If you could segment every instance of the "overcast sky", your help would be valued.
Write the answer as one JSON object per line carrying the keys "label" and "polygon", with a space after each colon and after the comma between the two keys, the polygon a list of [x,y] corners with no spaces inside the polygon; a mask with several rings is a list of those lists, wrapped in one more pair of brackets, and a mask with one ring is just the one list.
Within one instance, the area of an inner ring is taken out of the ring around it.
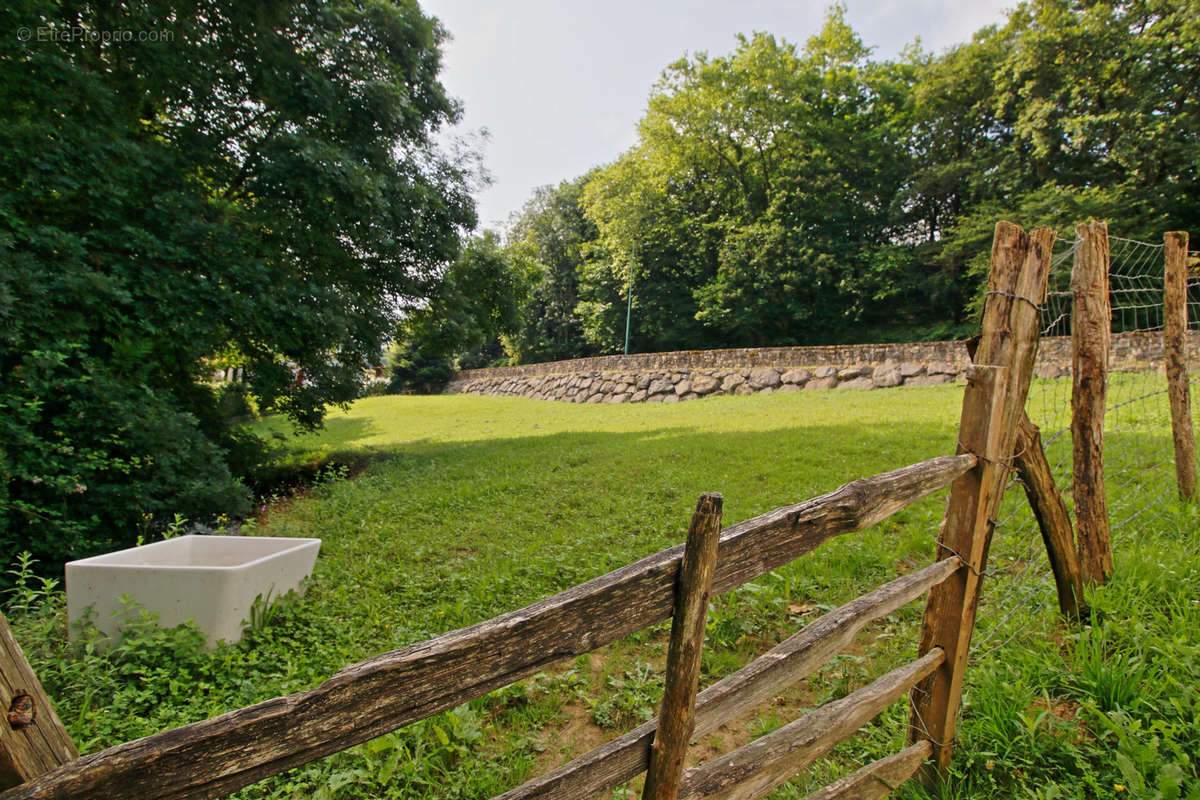
{"label": "overcast sky", "polygon": [[[418,0],[425,12],[440,19],[453,38],[444,47],[443,84],[466,108],[458,133],[469,134],[486,128],[491,138],[483,147],[484,164],[494,183],[477,194],[481,227],[501,227],[524,203],[536,187],[575,178],[594,166],[610,162],[635,142],[635,125],[644,112],[651,87],[667,64],[694,51],[724,54],[736,47],[735,34],[765,31],[800,45],[821,28],[828,0],[488,0]],[[848,0],[847,20],[879,58],[890,58],[919,36],[925,49],[937,52],[968,39],[979,27],[1004,20],[1003,10],[1016,4],[1008,0]]]}

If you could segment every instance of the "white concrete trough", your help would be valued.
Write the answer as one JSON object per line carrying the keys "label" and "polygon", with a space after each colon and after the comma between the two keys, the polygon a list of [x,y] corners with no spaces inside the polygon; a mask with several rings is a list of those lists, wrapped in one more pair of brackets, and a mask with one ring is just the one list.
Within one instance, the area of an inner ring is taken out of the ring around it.
{"label": "white concrete trough", "polygon": [[302,588],[302,581],[311,574],[321,543],[321,539],[191,535],[66,563],[66,585],[69,617],[72,623],[89,614],[99,630],[111,638],[119,635],[125,621],[123,595],[128,595],[135,604],[134,614],[143,609],[156,615],[160,626],[171,628],[192,619],[207,638],[210,648],[220,639],[230,644],[239,641],[255,600],[260,596],[265,602]]}

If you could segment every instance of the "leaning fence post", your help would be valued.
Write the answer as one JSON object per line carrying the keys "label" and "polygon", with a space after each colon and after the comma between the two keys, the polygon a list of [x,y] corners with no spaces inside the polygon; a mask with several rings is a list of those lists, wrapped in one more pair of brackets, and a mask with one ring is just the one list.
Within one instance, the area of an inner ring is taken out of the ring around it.
{"label": "leaning fence post", "polygon": [[666,666],[666,685],[657,729],[652,745],[642,800],[673,800],[677,799],[687,749],[695,724],[695,700],[697,694],[708,603],[716,564],[723,499],[720,493],[706,493],[701,495],[692,518],[681,564]]}
{"label": "leaning fence post", "polygon": [[1190,406],[1188,367],[1187,361],[1188,347],[1187,271],[1189,236],[1187,232],[1176,231],[1165,233],[1164,350],[1172,423],[1177,481],[1181,496],[1190,499],[1195,493],[1196,481],[1195,443]]}
{"label": "leaning fence post", "polygon": [[1060,611],[1068,620],[1082,617],[1083,607],[1082,581],[1075,540],[1068,510],[1056,486],[1053,474],[1045,454],[1039,429],[1026,415],[1021,419],[1015,462],[1015,466],[1041,533],[1055,581]]}
{"label": "leaning fence post", "polygon": [[1076,225],[1078,241],[1075,251],[1071,282],[1073,295],[1072,328],[1072,394],[1073,492],[1081,572],[1084,584],[1106,582],[1113,568],[1103,465],[1103,432],[1111,330],[1111,309],[1109,293],[1109,244],[1106,223],[1092,221]]}
{"label": "leaning fence post", "polygon": [[927,782],[936,782],[948,769],[953,747],[968,652],[991,535],[1007,481],[1036,354],[1041,306],[1045,296],[1055,232],[1040,227],[1027,236],[1019,226],[1003,221],[996,225],[981,335],[968,376],[960,420],[958,451],[976,454],[979,464],[952,483],[938,544],[937,559],[960,558],[965,567],[931,590],[926,607],[919,652],[923,655],[938,647],[946,652],[945,662],[928,678],[914,688],[911,695],[910,738],[914,741],[928,740],[933,746],[933,764],[924,772]]}
{"label": "leaning fence post", "polygon": [[45,692],[15,639],[4,616],[0,613],[0,790],[17,786],[79,757],[75,746],[55,712]]}

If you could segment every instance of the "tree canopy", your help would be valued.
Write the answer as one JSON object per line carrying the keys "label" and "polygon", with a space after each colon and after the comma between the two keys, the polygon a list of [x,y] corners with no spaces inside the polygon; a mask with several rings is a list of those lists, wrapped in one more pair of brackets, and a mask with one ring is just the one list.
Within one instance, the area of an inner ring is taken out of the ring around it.
{"label": "tree canopy", "polygon": [[505,359],[522,362],[617,352],[623,347],[628,291],[632,285],[631,344],[633,351],[941,338],[966,334],[984,277],[992,228],[998,218],[1058,226],[1070,238],[1072,222],[1092,216],[1104,218],[1123,235],[1157,240],[1164,230],[1193,228],[1200,219],[1197,182],[1200,165],[1200,3],[1160,0],[1034,0],[1016,5],[1004,25],[984,27],[968,42],[935,55],[914,44],[893,60],[877,60],[846,22],[843,6],[831,7],[822,30],[800,47],[764,32],[740,37],[728,55],[693,54],[668,65],[652,91],[634,146],[614,161],[571,181],[539,190],[508,235],[510,259],[533,258],[535,269],[521,335],[510,340]]}
{"label": "tree canopy", "polygon": [[[437,80],[443,31],[410,0],[374,0],[85,4],[19,0],[1,11],[6,30],[31,32],[0,40],[0,376],[0,550],[28,549],[53,560],[127,542],[177,513],[196,518],[246,507],[238,471],[257,455],[221,414],[215,390],[207,383],[218,355],[238,363],[261,407],[285,413],[300,425],[318,425],[328,404],[352,400],[404,305],[426,297],[475,217],[464,166],[440,154],[432,135],[460,114]],[[133,39],[101,33],[135,31]]]}

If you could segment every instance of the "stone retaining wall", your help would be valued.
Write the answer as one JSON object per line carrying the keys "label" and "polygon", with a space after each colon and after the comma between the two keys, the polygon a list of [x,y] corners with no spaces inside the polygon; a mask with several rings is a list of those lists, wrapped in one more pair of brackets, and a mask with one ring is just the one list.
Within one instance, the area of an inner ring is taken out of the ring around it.
{"label": "stone retaining wall", "polygon": [[[929,342],[904,344],[850,345],[713,350],[597,357],[538,364],[471,370],[456,374],[445,392],[520,396],[580,403],[675,402],[716,394],[743,394],[837,388],[858,389],[937,385],[963,379],[969,362],[964,342]],[[1161,332],[1114,334],[1112,348],[1112,367],[1117,370],[1141,370],[1157,368],[1163,360]],[[1048,337],[1042,340],[1035,370],[1038,376],[1048,378],[1070,375],[1070,337]],[[1200,357],[1200,334],[1190,333],[1189,357]]]}

